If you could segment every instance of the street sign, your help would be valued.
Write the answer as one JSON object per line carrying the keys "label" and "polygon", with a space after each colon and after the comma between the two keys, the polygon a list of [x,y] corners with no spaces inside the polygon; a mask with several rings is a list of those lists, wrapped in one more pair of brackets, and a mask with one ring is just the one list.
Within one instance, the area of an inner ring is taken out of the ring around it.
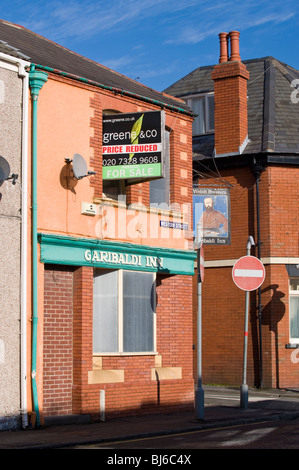
{"label": "street sign", "polygon": [[235,264],[232,271],[232,276],[235,283],[239,288],[245,291],[252,291],[260,287],[264,281],[265,277],[265,270],[264,266],[261,261],[257,258],[249,255],[250,256],[244,256],[238,259]]}

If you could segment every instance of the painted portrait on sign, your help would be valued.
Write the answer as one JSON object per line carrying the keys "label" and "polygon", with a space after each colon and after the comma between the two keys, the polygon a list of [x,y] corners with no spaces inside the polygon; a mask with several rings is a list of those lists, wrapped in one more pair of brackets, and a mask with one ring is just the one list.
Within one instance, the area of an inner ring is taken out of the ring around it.
{"label": "painted portrait on sign", "polygon": [[193,212],[195,236],[198,236],[197,231],[199,231],[199,236],[204,244],[230,244],[230,203],[229,190],[226,188],[193,188]]}

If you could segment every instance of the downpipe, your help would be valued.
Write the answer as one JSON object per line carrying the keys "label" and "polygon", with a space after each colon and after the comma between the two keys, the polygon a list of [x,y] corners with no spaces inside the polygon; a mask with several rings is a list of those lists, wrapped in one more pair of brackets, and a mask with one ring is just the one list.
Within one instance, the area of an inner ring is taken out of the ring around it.
{"label": "downpipe", "polygon": [[[257,239],[258,259],[261,259],[261,251],[260,228],[260,189],[259,191],[260,176],[263,171],[265,171],[265,167],[261,164],[258,164],[254,158],[253,162],[252,171],[254,175],[255,179],[256,193],[256,210],[257,232]],[[259,342],[259,351],[260,369],[260,373],[259,388],[263,389],[263,354],[262,331],[262,314],[261,291],[261,287],[259,287],[258,292],[258,317],[259,337],[260,341]]]}
{"label": "downpipe", "polygon": [[46,72],[36,71],[34,64],[31,64],[29,75],[29,83],[32,101],[32,351],[31,376],[32,390],[33,406],[36,416],[36,426],[40,427],[40,420],[37,385],[37,337],[38,315],[37,268],[38,261],[37,256],[37,171],[37,107],[39,92],[44,84],[47,80],[47,76]]}
{"label": "downpipe", "polygon": [[21,173],[22,177],[21,181],[22,185],[22,216],[21,239],[21,408],[22,428],[26,429],[28,425],[27,404],[27,252],[28,246],[27,242],[28,218],[27,214],[28,202],[28,99],[29,77],[21,63],[19,66],[19,74],[23,79],[23,101],[22,134],[22,168]]}
{"label": "downpipe", "polygon": [[27,241],[28,219],[27,215],[28,203],[28,99],[29,77],[26,69],[30,67],[30,62],[10,56],[0,52],[0,58],[18,67],[18,75],[22,80],[22,103],[21,154],[21,263],[20,310],[20,385],[21,396],[20,400],[22,428],[26,429],[28,425],[27,402],[27,257]]}

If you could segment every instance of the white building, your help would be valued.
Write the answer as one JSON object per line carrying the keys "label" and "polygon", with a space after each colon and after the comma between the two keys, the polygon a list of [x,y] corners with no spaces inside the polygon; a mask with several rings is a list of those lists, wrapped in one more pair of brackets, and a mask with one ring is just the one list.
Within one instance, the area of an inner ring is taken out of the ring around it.
{"label": "white building", "polygon": [[26,301],[24,284],[26,280],[26,267],[27,231],[26,227],[27,205],[27,162],[28,104],[28,75],[26,68],[29,64],[26,57],[0,40],[0,171],[0,430],[11,429],[21,426],[22,403],[26,403],[26,374],[23,367],[23,363],[26,359],[24,352],[26,348],[25,323],[23,319],[26,307]]}

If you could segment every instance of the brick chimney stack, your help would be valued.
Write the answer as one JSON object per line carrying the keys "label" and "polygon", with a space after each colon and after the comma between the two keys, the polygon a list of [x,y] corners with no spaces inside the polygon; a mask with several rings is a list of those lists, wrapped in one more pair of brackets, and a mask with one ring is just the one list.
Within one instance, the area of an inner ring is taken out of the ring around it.
{"label": "brick chimney stack", "polygon": [[214,81],[215,119],[215,143],[216,155],[227,154],[241,154],[248,140],[247,105],[247,81],[249,78],[249,73],[246,67],[241,61],[239,50],[239,38],[240,34],[237,30],[232,32],[219,34],[220,46],[220,53],[219,64],[216,65],[211,75]]}

